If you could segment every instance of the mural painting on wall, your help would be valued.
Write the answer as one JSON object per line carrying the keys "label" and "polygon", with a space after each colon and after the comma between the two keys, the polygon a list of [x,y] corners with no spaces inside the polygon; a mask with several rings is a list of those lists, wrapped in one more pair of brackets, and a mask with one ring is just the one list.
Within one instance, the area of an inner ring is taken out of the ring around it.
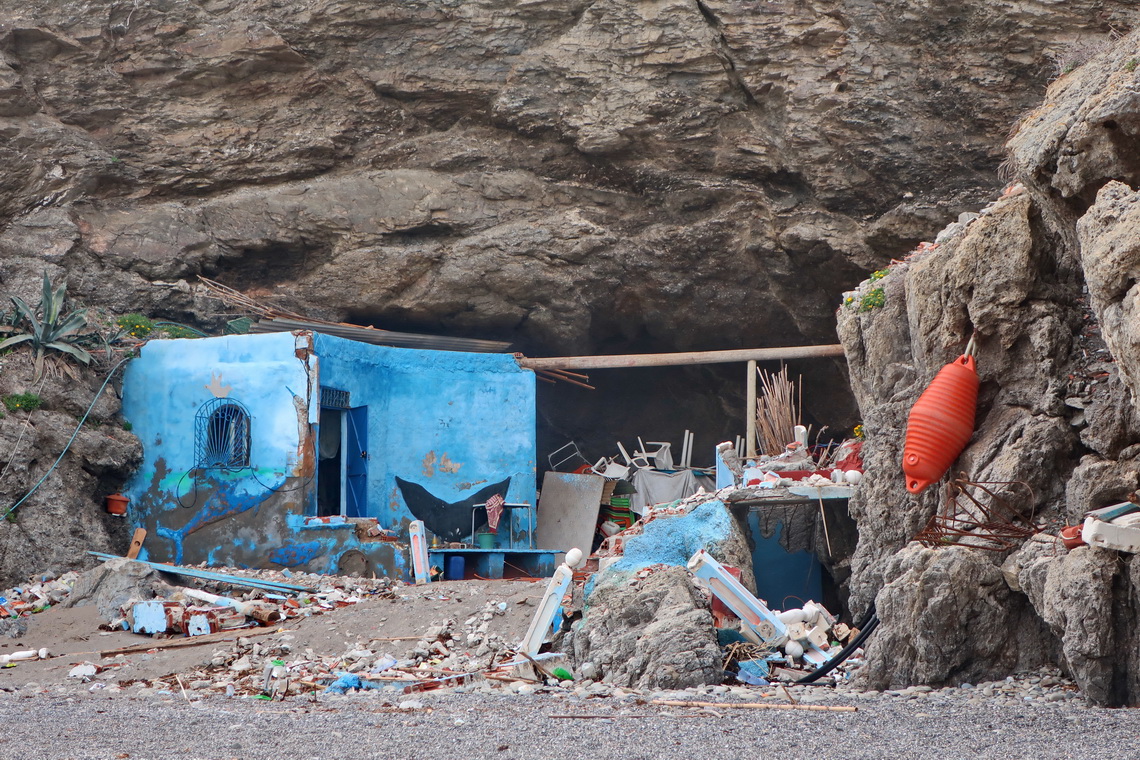
{"label": "mural painting on wall", "polygon": [[[484,488],[465,499],[457,502],[447,502],[431,493],[423,486],[396,476],[395,481],[410,512],[434,534],[448,541],[460,541],[471,532],[472,518],[478,524],[487,520],[486,510],[481,507],[475,510],[475,505],[482,504],[495,495],[505,498],[511,482],[511,477]],[[472,515],[473,508],[476,513]]]}

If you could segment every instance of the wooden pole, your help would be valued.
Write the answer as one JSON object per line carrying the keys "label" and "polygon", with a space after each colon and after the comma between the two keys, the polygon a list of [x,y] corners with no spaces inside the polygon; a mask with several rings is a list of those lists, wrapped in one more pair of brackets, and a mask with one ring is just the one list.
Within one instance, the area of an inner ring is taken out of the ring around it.
{"label": "wooden pole", "polygon": [[757,433],[756,429],[757,421],[757,394],[756,390],[757,364],[756,360],[748,360],[747,365],[746,394],[747,398],[746,405],[746,431],[747,438],[746,457],[750,459],[757,457],[756,451]]}
{"label": "wooden pole", "polygon": [[532,358],[517,355],[516,359],[520,367],[535,370],[566,369],[593,369],[674,366],[825,357],[839,357],[844,355],[842,344],[767,348],[651,354]]}

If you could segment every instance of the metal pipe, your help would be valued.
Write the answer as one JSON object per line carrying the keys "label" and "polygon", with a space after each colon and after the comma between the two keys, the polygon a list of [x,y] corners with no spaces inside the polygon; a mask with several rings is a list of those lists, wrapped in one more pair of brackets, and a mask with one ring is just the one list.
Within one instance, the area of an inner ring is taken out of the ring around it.
{"label": "metal pipe", "polygon": [[807,358],[836,357],[845,355],[841,344],[744,349],[734,350],[647,354],[536,358],[515,356],[519,366],[528,369],[594,369],[640,367],[673,366]]}
{"label": "metal pipe", "polygon": [[753,460],[757,455],[756,449],[757,397],[756,381],[757,373],[757,360],[748,360],[747,365],[747,372],[746,385],[747,389],[746,416],[746,457]]}

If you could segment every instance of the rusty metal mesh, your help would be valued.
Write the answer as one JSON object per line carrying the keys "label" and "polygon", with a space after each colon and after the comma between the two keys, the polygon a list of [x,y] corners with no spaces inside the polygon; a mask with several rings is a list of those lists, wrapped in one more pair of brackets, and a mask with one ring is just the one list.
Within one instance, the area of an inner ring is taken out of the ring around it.
{"label": "rusty metal mesh", "polygon": [[993,481],[977,482],[968,480],[963,472],[948,484],[947,496],[940,509],[930,520],[924,529],[916,535],[915,540],[927,547],[961,546],[999,552],[1015,548],[1040,529],[1032,520],[1035,501],[1033,489],[1025,481]]}

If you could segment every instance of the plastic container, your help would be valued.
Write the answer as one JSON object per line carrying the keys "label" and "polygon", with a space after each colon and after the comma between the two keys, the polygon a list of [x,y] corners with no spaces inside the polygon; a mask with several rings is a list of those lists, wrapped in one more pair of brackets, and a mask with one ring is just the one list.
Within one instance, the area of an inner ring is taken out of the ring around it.
{"label": "plastic container", "polygon": [[1066,548],[1073,549],[1086,544],[1085,540],[1081,537],[1083,525],[1072,525],[1063,527],[1060,532],[1060,536]]}
{"label": "plastic container", "polygon": [[488,550],[494,548],[496,535],[488,532],[476,533],[476,545],[479,549]]}
{"label": "plastic container", "polygon": [[107,495],[105,498],[105,509],[109,514],[117,516],[125,516],[129,499],[120,493]]}
{"label": "plastic container", "polygon": [[448,558],[446,565],[446,578],[449,580],[463,580],[465,572],[465,561],[463,556],[452,556]]}

